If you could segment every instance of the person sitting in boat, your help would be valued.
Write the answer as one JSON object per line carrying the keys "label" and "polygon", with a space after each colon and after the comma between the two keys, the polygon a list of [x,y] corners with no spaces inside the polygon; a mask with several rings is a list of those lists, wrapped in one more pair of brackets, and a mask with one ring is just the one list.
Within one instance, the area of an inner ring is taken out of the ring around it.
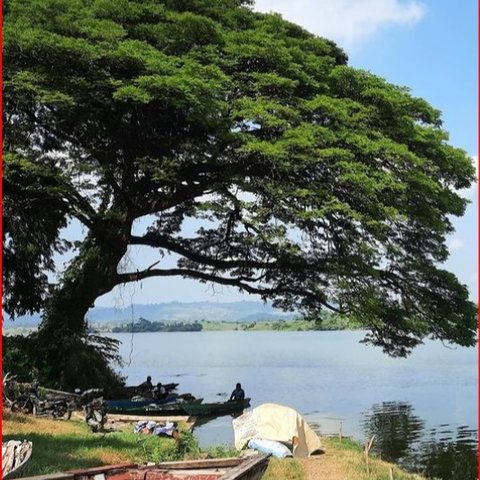
{"label": "person sitting in boat", "polygon": [[157,399],[162,399],[166,398],[168,394],[167,390],[163,387],[161,382],[159,382],[153,390],[153,397]]}
{"label": "person sitting in boat", "polygon": [[147,380],[139,385],[138,385],[137,389],[139,393],[144,393],[151,392],[153,388],[153,385],[151,380],[151,376],[147,376]]}
{"label": "person sitting in boat", "polygon": [[245,392],[244,391],[241,387],[241,384],[237,382],[235,390],[234,389],[229,400],[232,401],[239,401],[244,400],[245,396]]}

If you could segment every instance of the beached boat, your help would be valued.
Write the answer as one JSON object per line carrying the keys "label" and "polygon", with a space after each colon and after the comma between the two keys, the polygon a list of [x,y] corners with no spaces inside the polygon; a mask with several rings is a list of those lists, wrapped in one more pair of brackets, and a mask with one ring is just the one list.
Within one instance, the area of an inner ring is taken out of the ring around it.
{"label": "beached boat", "polygon": [[204,399],[200,398],[189,402],[183,401],[178,401],[170,403],[158,404],[151,403],[143,406],[136,406],[133,408],[124,408],[118,407],[109,409],[108,413],[142,416],[165,416],[186,415],[189,413],[184,409],[184,405],[188,403],[196,403],[200,404]]}
{"label": "beached boat", "polygon": [[166,462],[151,466],[140,466],[132,464],[113,465],[44,475],[40,477],[29,477],[28,480],[130,480],[134,479],[151,480],[260,480],[268,465],[268,456],[263,453],[245,458],[232,458],[184,461],[176,462]]}
{"label": "beached boat", "polygon": [[176,402],[178,398],[178,394],[171,394],[163,399],[151,399],[153,398],[138,400],[128,400],[124,399],[120,400],[109,400],[105,401],[105,406],[108,413],[122,413],[129,409],[136,409],[143,408],[150,405],[158,405],[156,406],[164,405],[170,403]]}
{"label": "beached boat", "polygon": [[216,415],[233,413],[242,411],[244,409],[250,406],[250,398],[246,398],[243,400],[222,402],[208,403],[186,403],[183,407],[186,412],[191,415],[197,416],[202,415]]}
{"label": "beached boat", "polygon": [[[135,395],[139,395],[140,394],[144,395],[149,393],[150,392],[145,392],[141,387],[137,386],[124,386],[119,395],[125,398],[129,398]],[[170,383],[166,384],[162,384],[162,385],[169,394],[179,386],[179,383]]]}
{"label": "beached boat", "polygon": [[22,472],[31,456],[32,452],[32,442],[26,441],[21,441],[11,440],[6,442],[2,442],[2,479],[7,480],[14,477],[18,477]]}

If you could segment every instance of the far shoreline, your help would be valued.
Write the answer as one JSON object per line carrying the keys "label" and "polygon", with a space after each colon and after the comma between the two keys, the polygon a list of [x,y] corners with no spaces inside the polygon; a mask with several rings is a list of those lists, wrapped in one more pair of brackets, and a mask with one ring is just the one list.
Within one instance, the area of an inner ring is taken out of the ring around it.
{"label": "far shoreline", "polygon": [[[90,331],[103,334],[113,333],[154,333],[203,332],[226,331],[233,332],[238,331],[243,332],[248,331],[253,332],[270,331],[283,332],[306,331],[352,331],[365,329],[345,319],[328,319],[321,323],[312,320],[295,319],[293,320],[260,320],[251,322],[239,321],[231,321],[205,320],[190,322],[178,322],[163,320],[156,322],[151,322],[142,328],[137,328],[137,323],[133,324],[134,328],[132,332],[132,323],[119,322],[103,324],[94,323],[90,325]],[[29,335],[37,330],[39,326],[11,325],[7,326],[3,324],[3,335]]]}

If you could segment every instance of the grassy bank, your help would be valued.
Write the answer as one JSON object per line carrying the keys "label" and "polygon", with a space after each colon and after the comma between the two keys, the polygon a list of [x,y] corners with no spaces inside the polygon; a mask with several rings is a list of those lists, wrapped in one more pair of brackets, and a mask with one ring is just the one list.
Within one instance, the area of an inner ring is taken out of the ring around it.
{"label": "grassy bank", "polygon": [[[238,452],[221,447],[201,451],[195,438],[187,432],[182,432],[180,443],[168,438],[161,438],[150,435],[135,435],[131,424],[122,431],[105,434],[92,434],[82,420],[61,421],[3,412],[3,440],[16,439],[20,440],[27,439],[33,442],[34,448],[32,457],[23,475],[38,475],[71,469],[90,467],[105,464],[128,462],[143,463],[149,461],[159,462],[187,458],[202,458],[238,455]],[[322,439],[325,449],[324,454],[305,459],[271,459],[263,480],[374,480],[390,480],[390,468],[395,480],[421,480],[421,477],[409,474],[392,465],[372,457],[370,464],[370,476],[366,472],[364,455],[359,445],[349,440]]]}
{"label": "grassy bank", "polygon": [[71,469],[83,468],[107,464],[130,462],[140,463],[151,462],[173,461],[185,458],[202,458],[239,455],[236,451],[222,448],[200,449],[194,436],[181,428],[181,441],[149,435],[134,434],[132,425],[128,425],[121,431],[104,434],[93,434],[83,420],[64,421],[3,412],[3,440],[15,439],[20,440],[27,439],[33,442],[33,453],[23,476],[38,475]]}
{"label": "grassy bank", "polygon": [[406,472],[393,464],[384,461],[372,455],[369,458],[369,474],[367,471],[364,451],[361,445],[352,440],[345,438],[340,442],[337,438],[321,438],[325,449],[325,454],[316,458],[312,457],[301,461],[307,472],[319,466],[325,471],[329,472],[328,480],[351,480],[389,480],[392,478],[395,480],[424,480],[424,477]]}
{"label": "grassy bank", "polygon": [[278,459],[274,458],[270,460],[269,467],[262,480],[392,480],[426,480],[421,476],[408,473],[396,466],[373,457],[369,460],[369,472],[367,472],[364,453],[360,445],[353,441],[344,438],[341,442],[336,439],[322,438],[324,449],[324,454],[301,459]]}

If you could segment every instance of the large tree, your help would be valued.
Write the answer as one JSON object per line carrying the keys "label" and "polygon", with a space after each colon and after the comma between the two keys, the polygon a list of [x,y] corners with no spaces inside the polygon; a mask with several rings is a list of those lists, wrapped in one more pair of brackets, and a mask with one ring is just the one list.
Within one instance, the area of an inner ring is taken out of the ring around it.
{"label": "large tree", "polygon": [[[440,112],[424,101],[370,73],[349,67],[345,53],[330,41],[315,36],[274,14],[254,13],[249,0],[4,0],[4,308],[11,316],[41,310],[44,318],[36,338],[40,367],[64,387],[76,381],[67,372],[81,361],[87,343],[85,315],[96,299],[118,285],[154,277],[178,276],[237,287],[286,309],[297,309],[316,319],[324,308],[356,316],[369,330],[366,340],[394,355],[405,355],[426,336],[466,346],[475,344],[476,310],[464,285],[439,265],[447,258],[446,235],[453,231],[449,215],[463,215],[466,203],[456,191],[469,186],[474,178],[473,164],[465,152],[448,145],[448,134],[442,129]],[[125,271],[122,260],[132,244],[158,248],[150,269]],[[57,285],[48,280],[55,253],[70,248],[75,254]],[[71,245],[62,238],[65,226],[75,218],[88,232],[80,245]],[[154,219],[142,235],[132,233],[132,223],[141,217]],[[179,256],[175,268],[164,267],[160,260],[167,252]],[[193,235],[184,228],[193,219],[202,225]]]}

